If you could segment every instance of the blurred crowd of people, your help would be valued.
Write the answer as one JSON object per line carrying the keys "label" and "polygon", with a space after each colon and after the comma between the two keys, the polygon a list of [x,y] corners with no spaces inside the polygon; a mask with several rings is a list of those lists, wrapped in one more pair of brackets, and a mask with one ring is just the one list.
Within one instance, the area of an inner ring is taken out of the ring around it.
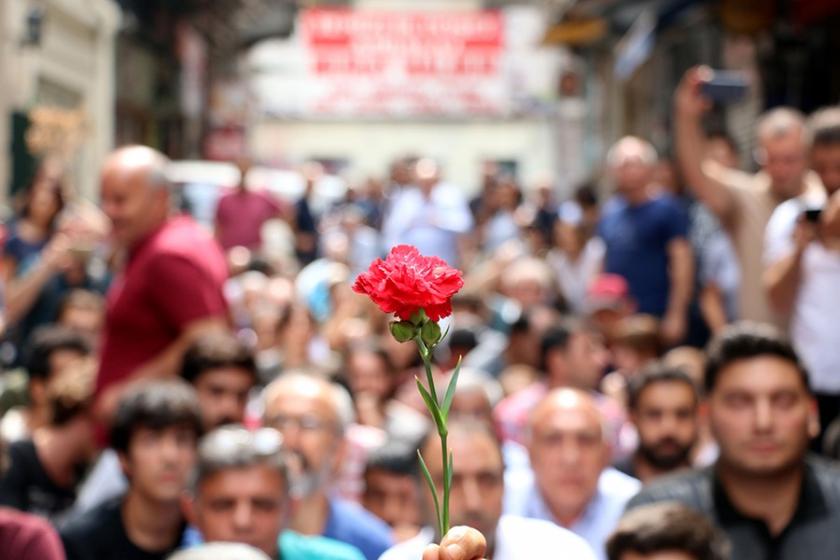
{"label": "blurred crowd of people", "polygon": [[455,531],[444,550],[425,548],[440,539],[415,455],[420,448],[435,482],[442,485],[441,448],[413,378],[423,370],[416,347],[392,339],[385,314],[350,289],[353,279],[396,244],[410,244],[463,270],[465,286],[453,299],[446,340],[435,350],[435,373],[443,384],[461,357],[463,365],[450,413],[449,444],[454,456],[451,519],[484,535],[487,559],[563,558],[610,560],[654,558],[735,560],[840,558],[840,471],[831,461],[840,457],[840,270],[840,108],[827,108],[807,117],[790,108],[774,108],[755,122],[757,172],[747,172],[736,144],[724,131],[703,128],[711,103],[702,94],[703,68],[688,71],[674,96],[673,158],[666,157],[641,137],[624,137],[609,149],[599,177],[562,200],[550,182],[526,187],[497,165],[485,164],[475,199],[445,180],[445,169],[433,159],[406,156],[394,162],[386,179],[372,178],[326,209],[311,202],[322,168],[307,164],[303,196],[283,201],[249,180],[250,161],[238,161],[242,179],[219,196],[212,232],[182,210],[179,187],[167,177],[168,159],[150,148],[135,145],[114,151],[103,165],[98,206],[68,196],[58,167],[44,163],[3,227],[0,404],[0,551],[22,560],[242,559],[471,560],[474,533]]}

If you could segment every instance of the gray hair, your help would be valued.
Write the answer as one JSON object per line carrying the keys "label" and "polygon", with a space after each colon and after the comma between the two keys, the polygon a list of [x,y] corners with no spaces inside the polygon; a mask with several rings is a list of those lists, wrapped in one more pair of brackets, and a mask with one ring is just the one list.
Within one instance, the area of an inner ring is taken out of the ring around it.
{"label": "gray hair", "polygon": [[130,145],[116,149],[108,158],[108,162],[119,161],[136,168],[143,168],[146,172],[146,179],[149,186],[155,189],[164,189],[170,193],[174,191],[174,186],[169,177],[170,160],[162,153],[150,147],[141,145]]}
{"label": "gray hair", "polygon": [[180,551],[169,557],[169,560],[270,560],[269,556],[257,549],[248,545],[237,543],[210,543],[201,545]]}
{"label": "gray hair", "polygon": [[616,142],[609,150],[606,157],[606,164],[611,168],[620,166],[624,157],[624,152],[632,148],[637,149],[642,163],[652,166],[656,164],[658,160],[658,155],[656,150],[651,143],[641,138],[634,136],[625,136]]}
{"label": "gray hair", "polygon": [[779,107],[764,113],[758,120],[756,124],[756,137],[759,143],[769,139],[773,139],[785,136],[794,132],[799,132],[803,133],[806,131],[804,115],[799,111],[795,109],[787,107]]}
{"label": "gray hair", "polygon": [[243,426],[232,425],[222,427],[212,431],[203,437],[198,446],[198,463],[194,475],[192,488],[195,494],[202,482],[213,475],[223,471],[265,465],[277,471],[283,479],[285,484],[289,487],[289,477],[286,455],[282,446],[282,435],[274,428],[261,428],[253,432],[248,430]]}
{"label": "gray hair", "polygon": [[328,395],[333,411],[338,421],[339,429],[342,435],[355,421],[355,411],[353,401],[348,391],[339,385],[313,375],[300,372],[287,372],[276,379],[265,388],[262,395],[265,408],[277,396],[287,391],[289,387],[300,384],[321,389]]}

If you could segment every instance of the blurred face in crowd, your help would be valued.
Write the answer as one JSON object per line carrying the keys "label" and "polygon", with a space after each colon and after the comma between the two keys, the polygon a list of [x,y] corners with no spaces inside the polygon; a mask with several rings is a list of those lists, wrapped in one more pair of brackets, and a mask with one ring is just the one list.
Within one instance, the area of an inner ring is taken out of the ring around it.
{"label": "blurred face in crowd", "polygon": [[189,426],[173,426],[158,430],[141,427],[134,431],[126,454],[120,456],[122,467],[128,478],[132,489],[142,494],[148,499],[163,503],[177,501],[186,487],[188,480],[196,461],[196,435]]}
{"label": "blurred face in crowd", "polygon": [[198,397],[205,430],[209,431],[217,427],[229,424],[241,424],[244,419],[248,396],[249,392],[255,383],[253,373],[245,369],[236,367],[221,367],[204,371],[195,380],[193,384]]}
{"label": "blurred face in crowd", "polygon": [[347,381],[354,396],[362,394],[376,397],[378,401],[384,401],[390,396],[393,390],[393,375],[388,369],[387,363],[378,355],[374,352],[365,350],[359,350],[351,353],[346,363]]}
{"label": "blurred face in crowd", "polygon": [[365,488],[362,498],[362,505],[392,527],[418,527],[421,523],[419,511],[420,490],[417,479],[411,475],[395,473],[382,469],[371,469],[365,473]]}
{"label": "blurred face in crowd", "polygon": [[773,190],[777,195],[788,198],[798,195],[800,192],[802,180],[808,165],[805,145],[801,128],[797,128],[780,135],[764,137],[759,139],[759,162],[770,177]]}
{"label": "blurred face in crowd", "polygon": [[818,428],[815,403],[805,387],[795,366],[786,360],[773,356],[761,356],[731,363],[719,372],[716,385],[709,397],[709,413],[711,429],[720,447],[721,462],[730,468],[752,476],[773,475],[798,466],[806,452],[810,438],[816,435]]}
{"label": "blurred face in crowd", "polygon": [[60,185],[55,178],[45,174],[41,174],[37,180],[33,183],[27,202],[27,213],[29,218],[34,222],[43,225],[49,225],[61,209],[60,196]]}
{"label": "blurred face in crowd", "polygon": [[610,162],[611,171],[618,190],[622,195],[633,197],[644,191],[654,179],[656,170],[656,154],[649,145],[636,138],[628,137],[619,141],[614,148],[614,156]]}
{"label": "blurred face in crowd", "polygon": [[194,501],[187,505],[188,518],[199,530],[206,542],[236,542],[248,544],[264,552],[273,558],[277,558],[278,537],[286,522],[287,514],[287,490],[282,475],[275,469],[263,463],[246,467],[222,470],[207,477],[198,487]]}
{"label": "blurred face in crowd", "polygon": [[671,470],[688,463],[692,449],[698,438],[697,404],[694,390],[682,381],[659,381],[648,386],[640,393],[635,411],[630,413],[639,435],[638,453],[654,467],[661,470]]}
{"label": "blurred face in crowd", "polygon": [[597,491],[598,480],[609,459],[609,449],[602,431],[602,418],[591,396],[583,392],[570,389],[559,389],[551,392],[533,412],[530,421],[529,453],[538,488],[550,510],[558,522],[567,526],[577,520]]}
{"label": "blurred face in crowd", "polygon": [[477,387],[471,390],[461,391],[457,390],[453,398],[450,410],[450,416],[453,418],[470,419],[484,423],[492,428],[494,425],[492,413],[493,409],[486,392],[481,388]]}
{"label": "blurred face in crowd", "polygon": [[276,429],[281,432],[285,447],[298,455],[302,463],[301,467],[305,478],[306,491],[312,493],[321,490],[326,478],[337,466],[343,444],[343,437],[338,412],[330,394],[330,387],[327,383],[312,379],[299,378],[292,381],[281,381],[282,385],[270,386],[265,406],[265,425]]}
{"label": "blurred face in crowd", "polygon": [[568,386],[584,389],[594,389],[598,385],[608,358],[606,349],[600,336],[586,330],[582,330],[571,335],[565,348],[558,347],[549,350],[546,359],[546,367],[550,383],[553,387]]}
{"label": "blurred face in crowd", "polygon": [[104,166],[101,178],[100,195],[102,209],[112,222],[112,236],[117,243],[124,247],[130,247],[140,241],[166,221],[169,211],[170,197],[167,187],[153,181],[153,171],[159,156],[151,149],[139,147],[132,147],[119,150],[109,157]]}
{"label": "blurred face in crowd", "polygon": [[[501,452],[497,443],[489,434],[477,431],[471,432],[458,427],[450,431],[448,445],[453,455],[454,467],[450,500],[451,526],[466,525],[477,529],[487,538],[489,550],[493,548],[492,542],[502,510],[504,468]],[[440,493],[443,485],[442,457],[440,443],[436,437],[431,437],[421,452]],[[427,512],[434,512],[431,494],[423,491]]]}
{"label": "blurred face in crowd", "polygon": [[819,176],[827,192],[830,194],[840,191],[840,143],[831,143],[833,144],[821,145],[812,147],[811,152],[811,167]]}

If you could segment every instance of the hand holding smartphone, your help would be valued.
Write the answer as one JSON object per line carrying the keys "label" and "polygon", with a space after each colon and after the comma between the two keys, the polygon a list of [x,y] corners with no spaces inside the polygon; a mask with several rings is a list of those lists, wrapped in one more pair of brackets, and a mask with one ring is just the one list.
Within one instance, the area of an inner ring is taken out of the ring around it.
{"label": "hand holding smartphone", "polygon": [[701,85],[701,91],[702,95],[713,102],[722,104],[733,103],[743,100],[747,95],[749,88],[749,80],[745,72],[718,70],[712,70],[709,78],[703,81]]}

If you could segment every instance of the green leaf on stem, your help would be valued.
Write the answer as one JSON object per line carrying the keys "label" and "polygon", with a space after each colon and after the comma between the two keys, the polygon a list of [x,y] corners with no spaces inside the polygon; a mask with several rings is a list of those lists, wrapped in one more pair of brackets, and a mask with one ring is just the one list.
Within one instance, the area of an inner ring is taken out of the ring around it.
{"label": "green leaf on stem", "polygon": [[448,418],[448,414],[455,394],[457,382],[460,373],[462,356],[461,358],[460,355],[458,361],[453,371],[453,373],[448,385],[441,408],[441,415],[445,423]]}
{"label": "green leaf on stem", "polygon": [[[422,472],[431,492],[433,499],[438,527],[437,526],[441,540],[445,534],[443,524],[443,520],[441,516],[440,504],[438,498],[437,489],[420,451],[421,450],[417,450],[417,453]],[[444,505],[448,508],[448,504]]]}
{"label": "green leaf on stem", "polygon": [[415,380],[419,391],[428,409],[429,409],[439,433],[442,427],[446,426],[441,416],[439,407],[430,393],[423,385],[419,378],[415,376]]}
{"label": "green leaf on stem", "polygon": [[417,336],[417,327],[408,321],[392,321],[389,326],[390,327],[390,331],[395,340],[401,343],[407,342],[413,339]]}

